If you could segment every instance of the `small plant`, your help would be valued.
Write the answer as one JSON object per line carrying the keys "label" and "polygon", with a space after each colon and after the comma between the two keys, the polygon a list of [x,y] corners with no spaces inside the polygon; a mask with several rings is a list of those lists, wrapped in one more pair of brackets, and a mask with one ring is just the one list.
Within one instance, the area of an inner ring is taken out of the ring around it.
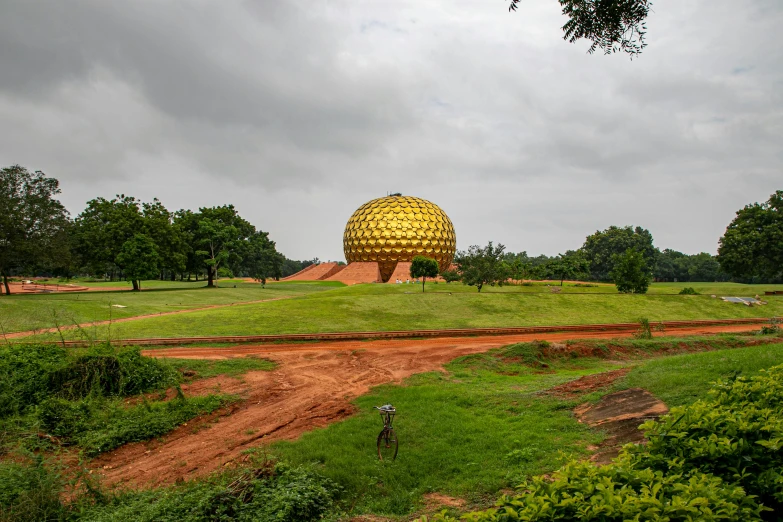
{"label": "small plant", "polygon": [[652,330],[649,319],[645,318],[641,318],[638,320],[639,324],[639,328],[634,334],[634,338],[639,339],[653,339]]}
{"label": "small plant", "polygon": [[679,293],[679,295],[699,295],[699,293],[692,287],[683,287]]}
{"label": "small plant", "polygon": [[781,322],[781,319],[772,317],[774,318],[770,318],[770,321],[768,325],[764,325],[758,333],[760,335],[774,335],[778,334],[782,331],[780,326]]}

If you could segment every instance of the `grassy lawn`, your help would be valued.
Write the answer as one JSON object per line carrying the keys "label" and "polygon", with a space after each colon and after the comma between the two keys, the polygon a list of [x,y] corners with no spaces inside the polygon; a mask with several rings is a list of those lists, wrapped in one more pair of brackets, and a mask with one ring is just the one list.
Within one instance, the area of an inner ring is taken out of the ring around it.
{"label": "grassy lawn", "polygon": [[763,369],[783,363],[783,344],[778,344],[731,350],[724,350],[673,356],[648,361],[636,368],[619,384],[620,388],[640,387],[649,391],[661,399],[670,407],[689,404],[702,397],[709,388],[710,383],[736,375],[753,375]]}
{"label": "grassy lawn", "polygon": [[153,317],[111,326],[113,334],[124,338],[169,337],[356,331],[376,331],[445,328],[584,324],[595,323],[634,322],[643,316],[653,321],[699,319],[719,319],[778,316],[783,315],[783,296],[770,297],[766,306],[753,308],[725,302],[705,295],[689,296],[670,295],[566,294],[497,292],[405,293],[399,287],[405,285],[362,285],[335,289],[329,292],[314,293],[296,299],[249,305],[238,309],[221,309],[201,311],[175,316]]}
{"label": "grassy lawn", "polygon": [[[582,400],[565,401],[535,393],[586,374],[617,368],[617,363],[590,358],[550,361],[546,372],[523,365],[527,345],[517,345],[458,359],[447,365],[448,374],[430,373],[413,376],[400,385],[383,385],[355,401],[360,413],[342,422],[304,435],[299,440],[274,444],[272,454],[291,464],[309,465],[344,488],[341,507],[350,514],[405,515],[420,507],[423,493],[436,492],[463,498],[471,505],[485,505],[504,488],[512,488],[526,477],[555,470],[569,456],[577,458],[587,453],[586,447],[602,438],[575,421],[570,410]],[[629,362],[638,365],[617,388],[642,386],[674,404],[690,402],[705,395],[712,381],[738,371],[748,375],[783,362],[783,344],[765,345]],[[399,457],[394,463],[379,462],[375,455],[375,438],[380,429],[379,416],[371,407],[391,402],[399,411],[395,424],[400,441]],[[653,343],[640,343],[641,351],[655,349]],[[631,348],[636,341],[620,341]]]}
{"label": "grassy lawn", "polygon": [[[273,299],[282,297],[303,295],[342,287],[342,283],[324,282],[300,283],[280,283],[262,288],[259,284],[247,283],[238,283],[234,286],[209,289],[201,282],[180,288],[183,283],[161,282],[160,288],[141,292],[99,292],[15,295],[0,297],[0,325],[6,333],[55,327],[55,318],[62,325],[123,318],[210,306]],[[124,308],[112,306],[121,304]]]}

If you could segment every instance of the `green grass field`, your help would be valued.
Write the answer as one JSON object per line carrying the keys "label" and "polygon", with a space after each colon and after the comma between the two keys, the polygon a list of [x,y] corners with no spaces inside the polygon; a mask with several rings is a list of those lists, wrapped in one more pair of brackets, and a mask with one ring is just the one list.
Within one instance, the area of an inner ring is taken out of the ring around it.
{"label": "green grass field", "polygon": [[305,283],[297,282],[268,285],[264,288],[255,283],[238,283],[212,289],[206,288],[204,283],[155,282],[160,284],[159,288],[141,292],[124,291],[88,292],[81,293],[21,294],[0,297],[0,327],[7,333],[55,327],[55,318],[60,325],[117,319],[205,307],[302,295],[343,287],[341,283],[323,282]]}
{"label": "green grass field", "polygon": [[[487,505],[500,490],[515,486],[528,476],[555,470],[565,458],[586,455],[586,446],[602,439],[600,434],[575,421],[570,409],[583,400],[562,400],[537,393],[578,376],[618,368],[618,362],[586,358],[549,362],[546,372],[517,362],[519,355],[507,348],[461,358],[447,365],[448,375],[435,372],[413,376],[400,385],[382,385],[356,401],[360,413],[342,422],[304,435],[297,441],[274,444],[273,454],[289,463],[308,465],[344,487],[343,508],[352,515],[367,514],[401,516],[420,508],[423,494],[437,492],[465,499],[471,505]],[[637,366],[614,389],[642,386],[674,405],[688,403],[706,394],[711,382],[739,372],[751,376],[764,368],[783,363],[783,343],[626,362]],[[374,441],[380,429],[379,415],[371,407],[391,402],[399,411],[395,424],[400,441],[400,454],[394,463],[379,462],[374,453]],[[642,350],[653,349],[656,343],[621,341],[626,346],[640,345]]]}
{"label": "green grass field", "polygon": [[[542,283],[525,286],[490,287],[479,293],[474,288],[459,284],[428,284],[425,292],[413,284],[393,285],[367,284],[348,287],[340,283],[314,282],[285,282],[269,284],[264,290],[258,284],[243,283],[215,289],[193,286],[179,289],[180,282],[154,282],[161,287],[143,292],[93,292],[72,294],[20,295],[0,298],[0,327],[7,333],[55,327],[55,319],[62,325],[155,314],[218,305],[293,297],[289,299],[159,317],[152,317],[94,328],[89,334],[98,338],[190,337],[198,336],[394,330],[634,322],[643,316],[651,320],[724,319],[783,315],[783,296],[767,297],[768,305],[753,308],[724,302],[710,295],[756,295],[783,285],[742,285],[731,283],[692,284],[702,295],[678,296],[679,289],[688,284],[670,283],[653,284],[648,295],[619,295],[612,285],[584,286],[566,285],[559,293]],[[68,339],[84,338],[84,332],[65,332]],[[58,334],[47,334],[44,338],[55,339]]]}

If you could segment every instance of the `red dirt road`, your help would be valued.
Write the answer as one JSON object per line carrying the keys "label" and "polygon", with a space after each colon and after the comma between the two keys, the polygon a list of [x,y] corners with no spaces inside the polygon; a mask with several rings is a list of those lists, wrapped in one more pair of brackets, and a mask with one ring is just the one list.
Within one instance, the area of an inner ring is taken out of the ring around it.
{"label": "red dirt road", "polygon": [[[461,338],[441,338],[418,340],[353,341],[307,344],[240,346],[225,348],[174,348],[145,351],[146,356],[211,359],[253,356],[262,356],[278,363],[278,368],[270,372],[248,372],[242,380],[225,377],[205,379],[183,387],[184,394],[191,396],[217,392],[237,394],[246,400],[231,409],[209,418],[195,420],[177,429],[159,441],[129,444],[94,460],[91,466],[104,476],[107,485],[148,486],[166,484],[207,474],[237,459],[243,450],[281,439],[295,439],[302,433],[345,418],[353,412],[352,399],[369,391],[371,387],[388,382],[397,382],[413,374],[441,369],[442,365],[460,356],[484,351],[511,343],[534,340],[564,340],[578,338],[607,338],[628,337],[630,332],[605,332],[534,334]],[[682,328],[670,333],[676,336],[747,331],[752,327],[744,325],[713,327]]]}

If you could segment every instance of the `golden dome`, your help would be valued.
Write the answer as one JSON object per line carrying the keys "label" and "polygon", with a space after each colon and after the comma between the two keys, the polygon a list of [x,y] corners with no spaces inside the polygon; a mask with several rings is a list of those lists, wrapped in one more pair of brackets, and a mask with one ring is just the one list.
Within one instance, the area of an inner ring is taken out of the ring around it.
{"label": "golden dome", "polygon": [[346,226],[344,234],[344,251],[347,262],[378,262],[382,280],[387,283],[399,261],[410,261],[416,256],[421,255],[435,259],[439,264],[441,270],[447,269],[452,262],[456,249],[456,237],[452,223],[446,214],[436,205],[420,198],[403,196],[388,196],[367,202],[354,212]]}

